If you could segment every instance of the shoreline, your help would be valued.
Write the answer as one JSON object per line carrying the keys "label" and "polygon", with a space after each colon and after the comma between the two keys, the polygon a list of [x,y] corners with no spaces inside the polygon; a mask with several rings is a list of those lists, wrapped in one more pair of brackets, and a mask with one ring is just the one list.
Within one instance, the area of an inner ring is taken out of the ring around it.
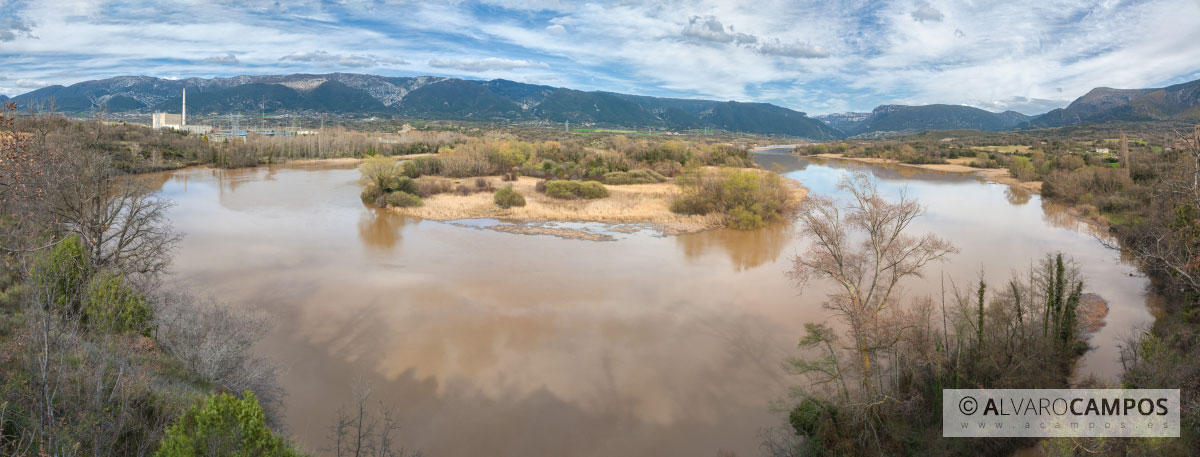
{"label": "shoreline", "polygon": [[[723,215],[715,213],[704,215],[684,215],[671,212],[669,203],[680,191],[674,180],[653,184],[608,185],[609,197],[591,200],[562,200],[553,198],[535,190],[539,178],[523,176],[516,181],[503,181],[497,176],[488,176],[494,186],[498,188],[510,185],[526,198],[527,206],[502,209],[494,204],[492,192],[480,192],[467,195],[460,195],[449,193],[433,195],[424,199],[424,205],[417,207],[394,207],[386,210],[407,216],[438,221],[485,218],[524,223],[553,222],[593,222],[607,224],[646,224],[666,235],[693,233],[725,227]],[[806,197],[808,191],[799,182],[781,176],[798,204]],[[459,181],[475,180],[467,178]]]}
{"label": "shoreline", "polygon": [[[986,181],[1004,185],[1040,196],[1043,182],[1039,181],[1021,181],[1011,176],[1008,170],[1000,168],[991,168],[987,169],[971,167],[966,164],[975,159],[967,158],[951,159],[949,164],[907,164],[897,160],[868,157],[848,157],[843,154],[833,153],[828,153],[802,157],[814,157],[852,161],[877,165],[895,165],[942,172],[970,174]],[[1070,205],[1055,201],[1042,200],[1059,206],[1067,213],[1101,233],[1107,233],[1109,226],[1108,221],[1098,214],[1091,215],[1080,205]]]}
{"label": "shoreline", "polygon": [[967,165],[972,159],[967,158],[951,159],[948,164],[910,164],[901,162],[897,160],[868,157],[848,157],[843,154],[833,153],[827,153],[810,156],[831,159],[836,159],[875,164],[890,164],[934,171],[971,174],[988,181],[1007,185],[1040,195],[1042,182],[1038,181],[1021,181],[1013,177],[1007,170],[1000,168],[975,168]]}

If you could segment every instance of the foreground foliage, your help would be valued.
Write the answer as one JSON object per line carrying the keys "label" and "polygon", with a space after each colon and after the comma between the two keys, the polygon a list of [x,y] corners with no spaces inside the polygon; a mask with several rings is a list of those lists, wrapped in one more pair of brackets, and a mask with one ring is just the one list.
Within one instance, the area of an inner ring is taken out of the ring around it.
{"label": "foreground foliage", "polygon": [[215,456],[248,457],[262,456],[297,457],[301,454],[296,451],[285,441],[268,428],[265,415],[252,392],[246,390],[240,399],[230,394],[222,393],[204,399],[191,406],[168,430],[155,457],[196,457]]}

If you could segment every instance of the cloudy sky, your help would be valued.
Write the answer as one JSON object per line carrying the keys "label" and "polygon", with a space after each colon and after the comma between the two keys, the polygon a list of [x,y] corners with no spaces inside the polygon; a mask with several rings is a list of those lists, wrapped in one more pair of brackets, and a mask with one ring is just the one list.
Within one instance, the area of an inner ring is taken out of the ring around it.
{"label": "cloudy sky", "polygon": [[576,2],[550,0],[459,2],[213,0],[133,1],[73,0],[0,0],[0,93],[11,96],[47,85],[133,74],[175,78],[311,72],[355,72],[395,76],[440,75],[479,79],[501,78],[587,90],[604,90],[646,95],[770,102],[813,114],[868,110],[883,103],[952,103],[1032,114],[1063,106],[1093,87],[1156,87],[1200,78],[1200,0],[1117,1],[989,0],[809,1],[805,0]]}

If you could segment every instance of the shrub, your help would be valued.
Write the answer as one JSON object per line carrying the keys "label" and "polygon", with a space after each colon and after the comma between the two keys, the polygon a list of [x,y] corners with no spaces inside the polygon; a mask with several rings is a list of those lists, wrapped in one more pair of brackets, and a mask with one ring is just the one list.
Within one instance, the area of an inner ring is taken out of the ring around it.
{"label": "shrub", "polygon": [[374,184],[379,188],[385,190],[400,176],[400,172],[395,161],[390,158],[379,156],[365,158],[359,168],[364,184]]}
{"label": "shrub", "polygon": [[482,192],[492,192],[496,190],[495,186],[493,185],[491,181],[486,178],[482,177],[477,177],[474,182],[476,190]]}
{"label": "shrub", "polygon": [[218,394],[197,402],[179,417],[167,431],[156,454],[157,457],[177,457],[232,456],[244,457],[257,456],[297,457],[301,455],[287,441],[273,433],[266,424],[266,415],[252,392],[246,391],[241,399],[227,393]]}
{"label": "shrub", "polygon": [[410,178],[415,178],[423,176],[429,176],[440,175],[442,171],[442,164],[439,158],[435,157],[420,157],[404,162],[403,168],[404,175]]}
{"label": "shrub", "polygon": [[364,204],[374,205],[378,206],[377,203],[380,198],[384,196],[385,192],[373,182],[365,185],[360,197]]}
{"label": "shrub", "polygon": [[526,203],[524,197],[513,189],[511,185],[508,185],[495,192],[494,199],[495,204],[505,209],[512,207],[523,207]]}
{"label": "shrub", "polygon": [[453,182],[446,178],[431,176],[416,178],[416,195],[422,198],[427,198],[433,195],[451,192],[454,190]]}
{"label": "shrub", "polygon": [[673,177],[678,175],[683,172],[683,167],[680,162],[668,161],[662,161],[654,164],[652,168],[654,171],[664,176]]}
{"label": "shrub", "polygon": [[89,263],[80,238],[73,234],[59,242],[46,254],[35,261],[30,274],[30,287],[35,290],[42,290],[53,306],[61,312],[77,313],[79,300],[84,290],[90,270]]}
{"label": "shrub", "polygon": [[463,178],[488,175],[491,174],[492,164],[485,158],[474,155],[460,154],[441,158],[441,175],[453,178]]}
{"label": "shrub", "polygon": [[389,193],[396,192],[406,192],[412,194],[418,193],[418,187],[415,181],[411,178],[404,176],[395,176],[387,180],[384,190]]}
{"label": "shrub", "polygon": [[546,184],[549,180],[543,179],[538,181],[535,185],[535,191],[541,193],[545,193],[546,191]]}
{"label": "shrub", "polygon": [[398,207],[416,207],[424,205],[422,201],[417,195],[402,191],[398,191],[387,194],[386,201],[387,206]]}
{"label": "shrub", "polygon": [[1036,176],[1036,172],[1029,158],[1018,156],[1013,157],[1009,166],[1009,171],[1012,176],[1022,181],[1028,181],[1034,179]]}
{"label": "shrub", "polygon": [[728,226],[740,230],[749,230],[764,227],[766,223],[763,218],[764,211],[757,205],[753,206],[749,209],[739,205],[730,210]]}
{"label": "shrub", "polygon": [[683,214],[704,214],[719,212],[725,215],[727,226],[739,229],[755,229],[779,219],[785,214],[794,210],[794,201],[778,175],[751,170],[722,169],[716,172],[696,171],[680,177],[677,182],[683,193],[671,203],[671,211]]}
{"label": "shrub", "polygon": [[270,360],[256,355],[253,349],[258,340],[270,331],[271,323],[264,314],[242,309],[229,308],[211,300],[199,300],[192,295],[179,293],[166,293],[155,297],[156,309],[154,322],[156,342],[163,351],[182,363],[189,381],[199,381],[231,392],[253,391],[263,407],[269,410],[279,406],[281,392],[275,381],[275,367]]}
{"label": "shrub", "polygon": [[412,178],[417,178],[421,176],[420,171],[414,161],[411,160],[403,162],[402,167],[402,174],[407,177]]}
{"label": "shrub", "polygon": [[102,271],[92,278],[87,287],[87,298],[83,311],[84,322],[91,328],[112,333],[136,332],[148,336],[154,314],[145,297],[128,285],[123,276],[109,271]]}
{"label": "shrub", "polygon": [[562,199],[593,199],[610,196],[608,191],[602,184],[592,181],[585,182],[579,181],[555,180],[553,181],[548,181],[545,186],[545,193],[550,197]]}
{"label": "shrub", "polygon": [[715,202],[697,195],[684,195],[672,201],[670,207],[671,211],[679,214],[694,215],[705,215],[717,210]]}
{"label": "shrub", "polygon": [[646,184],[660,183],[666,180],[664,176],[652,170],[635,170],[627,172],[622,172],[618,171],[605,174],[603,180],[604,184],[613,185]]}

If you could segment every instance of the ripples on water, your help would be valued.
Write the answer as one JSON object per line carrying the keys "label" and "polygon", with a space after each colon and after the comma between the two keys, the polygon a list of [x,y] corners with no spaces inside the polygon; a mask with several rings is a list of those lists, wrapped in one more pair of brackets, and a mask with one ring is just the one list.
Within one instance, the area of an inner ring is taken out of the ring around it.
{"label": "ripples on water", "polygon": [[[619,231],[615,243],[512,234],[461,226],[497,223],[493,221],[426,222],[364,207],[358,200],[357,172],[348,165],[285,165],[243,170],[188,169],[167,174],[162,193],[176,203],[170,217],[185,236],[174,265],[176,282],[240,306],[266,310],[279,324],[259,348],[286,368],[282,378],[291,433],[316,450],[338,405],[349,401],[351,384],[360,377],[371,383],[379,399],[398,407],[405,424],[401,434],[407,446],[435,455],[715,455],[720,448],[745,456],[757,454],[757,429],[780,423],[767,406],[801,380],[784,374],[780,362],[792,354],[805,322],[826,321],[821,286],[797,292],[785,277],[791,257],[805,248],[789,223],[749,232],[719,230],[669,238],[649,230]],[[859,168],[876,174],[885,193],[907,192],[930,209],[913,230],[937,232],[962,249],[950,263],[928,269],[929,281],[906,284],[911,293],[934,292],[941,272],[961,283],[975,279],[980,269],[996,284],[1048,252],[1061,250],[1076,256],[1088,278],[1087,289],[1110,300],[1109,324],[1092,338],[1096,348],[1081,360],[1079,372],[1113,377],[1118,371],[1116,341],[1134,325],[1150,321],[1143,280],[1069,217],[1029,195],[967,177],[902,167],[863,166],[845,162],[802,160],[786,154],[763,153],[757,159],[766,169],[776,164],[815,193],[831,193],[842,175]],[[563,225],[584,230],[605,230],[587,224]]]}

